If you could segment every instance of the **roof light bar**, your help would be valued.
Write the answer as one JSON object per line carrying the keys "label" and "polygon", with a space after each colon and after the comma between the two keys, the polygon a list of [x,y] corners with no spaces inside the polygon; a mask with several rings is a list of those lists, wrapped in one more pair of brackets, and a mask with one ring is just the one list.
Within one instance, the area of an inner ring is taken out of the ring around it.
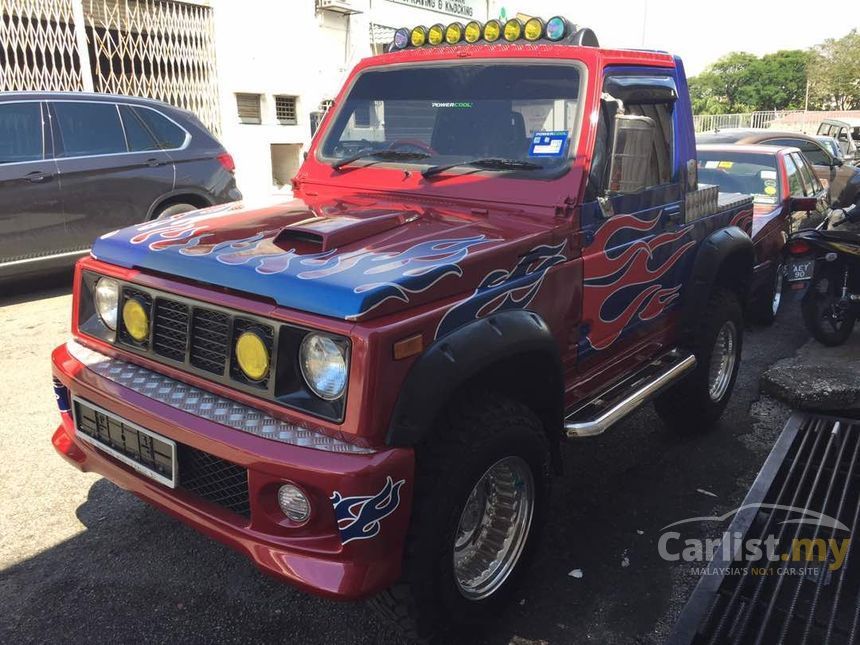
{"label": "roof light bar", "polygon": [[555,16],[546,21],[534,16],[523,22],[517,18],[511,18],[503,24],[498,20],[492,19],[483,24],[477,21],[470,21],[465,26],[457,21],[448,25],[434,24],[429,29],[423,26],[417,26],[411,29],[403,28],[395,30],[393,41],[387,51],[399,51],[410,47],[419,48],[426,46],[457,45],[464,43],[473,44],[481,42],[490,43],[515,43],[522,40],[531,43],[545,42],[594,47],[599,46],[596,36],[592,30],[576,26],[561,16]]}

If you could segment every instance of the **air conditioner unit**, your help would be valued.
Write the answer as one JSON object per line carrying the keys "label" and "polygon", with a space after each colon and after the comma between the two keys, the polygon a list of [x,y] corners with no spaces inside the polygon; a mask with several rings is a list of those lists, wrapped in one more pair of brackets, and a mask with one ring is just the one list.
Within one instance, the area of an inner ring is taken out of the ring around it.
{"label": "air conditioner unit", "polygon": [[361,11],[355,8],[351,0],[316,0],[316,12],[327,11],[347,15],[361,13]]}

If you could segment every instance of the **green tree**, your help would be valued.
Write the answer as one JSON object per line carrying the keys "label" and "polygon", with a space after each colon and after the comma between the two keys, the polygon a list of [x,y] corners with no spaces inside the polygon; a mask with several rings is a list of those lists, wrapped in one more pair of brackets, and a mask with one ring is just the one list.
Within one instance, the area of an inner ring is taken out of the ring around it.
{"label": "green tree", "polygon": [[755,96],[755,110],[804,109],[807,75],[811,54],[801,50],[783,50],[765,55],[755,64],[755,78],[752,92]]}
{"label": "green tree", "polygon": [[713,113],[730,113],[750,110],[755,100],[755,94],[752,88],[754,83],[755,67],[758,60],[755,55],[745,52],[733,52],[719,59],[691,81],[691,91],[695,90],[695,97],[696,105]]}
{"label": "green tree", "polygon": [[855,28],[845,36],[838,39],[828,39],[814,49],[815,54],[810,63],[810,74],[811,84],[815,94],[825,108],[831,107],[839,110],[860,109],[860,35]]}

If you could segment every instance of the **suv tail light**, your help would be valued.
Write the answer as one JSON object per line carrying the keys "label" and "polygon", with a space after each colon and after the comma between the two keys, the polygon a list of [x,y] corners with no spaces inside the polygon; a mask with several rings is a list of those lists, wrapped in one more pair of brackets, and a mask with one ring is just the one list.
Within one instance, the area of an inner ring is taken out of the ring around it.
{"label": "suv tail light", "polygon": [[233,158],[231,154],[225,152],[217,157],[218,160],[221,164],[227,171],[232,173],[235,172],[235,163]]}

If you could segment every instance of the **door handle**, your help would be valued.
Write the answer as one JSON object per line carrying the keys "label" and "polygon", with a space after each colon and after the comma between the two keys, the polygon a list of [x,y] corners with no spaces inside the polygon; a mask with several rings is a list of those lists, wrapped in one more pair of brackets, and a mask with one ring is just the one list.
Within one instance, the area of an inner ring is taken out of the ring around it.
{"label": "door handle", "polygon": [[23,178],[32,183],[39,183],[49,179],[52,175],[45,173],[41,171],[35,171],[28,174]]}
{"label": "door handle", "polygon": [[666,208],[664,211],[665,214],[669,223],[678,224],[681,220],[681,211],[680,207],[673,207],[671,208]]}
{"label": "door handle", "polygon": [[161,160],[155,158],[151,158],[146,161],[146,164],[150,167],[157,167],[163,164]]}

